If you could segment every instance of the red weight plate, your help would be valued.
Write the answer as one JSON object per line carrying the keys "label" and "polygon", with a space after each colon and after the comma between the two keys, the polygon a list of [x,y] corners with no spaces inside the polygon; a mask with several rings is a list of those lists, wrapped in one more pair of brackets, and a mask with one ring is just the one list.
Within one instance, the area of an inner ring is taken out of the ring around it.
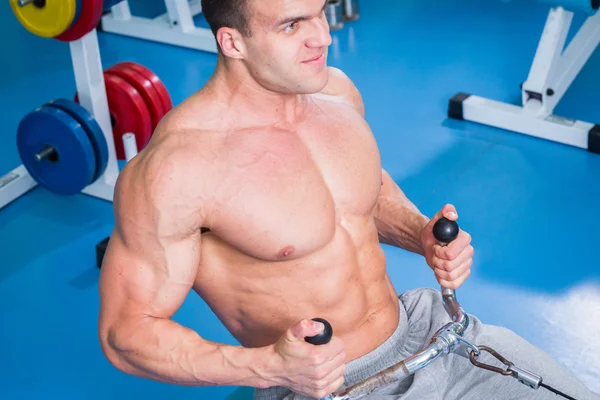
{"label": "red weight plate", "polygon": [[147,79],[136,71],[118,64],[105,71],[105,74],[109,73],[120,77],[132,85],[143,97],[148,107],[152,117],[152,129],[154,130],[162,118],[166,113],[164,110],[161,97],[150,80]]}
{"label": "red weight plate", "polygon": [[94,29],[97,26],[101,19],[103,11],[103,0],[84,0],[82,9],[78,19],[70,28],[63,33],[55,37],[56,40],[67,42],[78,40]]}
{"label": "red weight plate", "polygon": [[141,94],[129,83],[116,75],[105,73],[104,76],[109,109],[113,122],[113,132],[116,151],[118,160],[126,160],[122,136],[127,133],[131,133],[135,134],[138,151],[142,150],[150,140],[153,131],[152,126],[152,118],[149,110]]}
{"label": "red weight plate", "polygon": [[163,103],[163,107],[166,113],[170,111],[173,107],[172,101],[169,92],[164,84],[157,75],[147,68],[137,63],[131,62],[123,62],[118,64],[122,65],[138,72],[151,81],[161,96]]}

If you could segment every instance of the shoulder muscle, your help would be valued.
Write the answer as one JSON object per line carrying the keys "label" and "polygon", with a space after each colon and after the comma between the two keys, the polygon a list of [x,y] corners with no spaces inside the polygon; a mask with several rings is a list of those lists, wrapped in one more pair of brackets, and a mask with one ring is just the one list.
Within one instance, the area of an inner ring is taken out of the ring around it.
{"label": "shoulder muscle", "polygon": [[201,224],[206,206],[200,198],[202,190],[190,184],[191,178],[198,175],[191,171],[190,161],[186,160],[185,150],[162,150],[151,150],[147,153],[141,154],[126,167],[119,178],[115,191],[115,212],[118,221],[126,222],[134,215],[137,220],[137,224],[149,224],[145,229],[154,230],[164,235],[177,234],[184,234],[194,229],[194,225]]}
{"label": "shoulder muscle", "polygon": [[114,206],[116,225],[110,240],[102,268],[100,288],[102,294],[103,326],[107,327],[123,315],[149,315],[166,318],[172,316],[183,300],[194,282],[201,255],[200,229],[205,219],[207,206],[196,188],[190,182],[199,175],[191,170],[189,156],[186,152],[180,153],[179,147],[170,149],[166,146],[159,149],[150,146],[127,164],[120,175],[115,189]]}
{"label": "shoulder muscle", "polygon": [[340,69],[333,67],[328,67],[329,71],[329,79],[327,85],[321,92],[323,94],[342,97],[347,101],[364,117],[365,111],[361,94],[350,78]]}

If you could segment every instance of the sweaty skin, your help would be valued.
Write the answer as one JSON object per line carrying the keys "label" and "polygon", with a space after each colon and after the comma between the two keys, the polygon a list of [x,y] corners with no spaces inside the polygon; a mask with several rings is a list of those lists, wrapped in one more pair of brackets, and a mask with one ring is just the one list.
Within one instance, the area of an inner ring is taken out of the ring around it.
{"label": "sweaty skin", "polygon": [[[103,263],[100,284],[101,302],[99,334],[103,351],[112,364],[129,374],[182,385],[231,385],[263,388],[278,385],[306,386],[290,379],[309,346],[297,345],[287,330],[302,320],[321,317],[332,323],[335,338],[312,355],[324,380],[331,366],[345,363],[369,352],[386,340],[397,326],[399,301],[388,275],[381,243],[391,244],[425,256],[430,266],[439,267],[438,279],[448,279],[455,288],[467,277],[471,253],[447,254],[454,249],[426,246],[432,223],[410,202],[382,167],[376,141],[365,119],[361,95],[345,73],[325,66],[326,48],[331,43],[320,1],[280,0],[271,4],[256,2],[255,16],[264,16],[265,38],[257,34],[246,42],[226,30],[219,31],[219,42],[229,58],[246,57],[248,65],[263,57],[261,75],[251,76],[239,63],[219,64],[212,80],[163,118],[148,146],[123,169],[116,186],[114,204],[116,223]],[[231,346],[211,342],[171,319],[192,289],[202,298],[242,346]],[[298,34],[301,54],[283,57],[293,47],[275,46],[282,34],[271,34],[267,24],[285,11],[308,14]],[[274,90],[296,85],[296,94],[276,95]],[[455,240],[456,250],[469,245],[470,237]],[[278,58],[266,62],[268,45]],[[328,376],[343,376],[342,366]],[[328,383],[324,381],[319,386],[323,394]],[[304,372],[309,385],[315,380]],[[248,83],[263,80],[261,87]],[[311,91],[312,82],[321,89]],[[293,59],[287,66],[280,60]],[[445,256],[444,264],[435,258]]]}

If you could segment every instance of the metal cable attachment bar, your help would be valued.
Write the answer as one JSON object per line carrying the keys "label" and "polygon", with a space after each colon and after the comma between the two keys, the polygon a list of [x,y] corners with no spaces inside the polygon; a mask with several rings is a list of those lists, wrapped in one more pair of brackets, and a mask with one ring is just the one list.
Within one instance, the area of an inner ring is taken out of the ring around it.
{"label": "metal cable attachment bar", "polygon": [[462,336],[466,330],[470,323],[470,319],[458,302],[456,298],[455,292],[453,289],[441,288],[444,306],[448,314],[453,321],[459,325],[461,329],[457,333]]}
{"label": "metal cable attachment bar", "polygon": [[377,389],[387,385],[395,383],[419,370],[424,368],[443,354],[455,353],[468,359],[470,353],[480,354],[478,348],[467,341],[462,336],[470,324],[470,320],[456,299],[455,293],[453,289],[442,288],[442,295],[445,308],[452,321],[441,328],[434,334],[428,346],[420,352],[386,369],[362,382],[335,393],[322,400],[357,400],[363,398]]}

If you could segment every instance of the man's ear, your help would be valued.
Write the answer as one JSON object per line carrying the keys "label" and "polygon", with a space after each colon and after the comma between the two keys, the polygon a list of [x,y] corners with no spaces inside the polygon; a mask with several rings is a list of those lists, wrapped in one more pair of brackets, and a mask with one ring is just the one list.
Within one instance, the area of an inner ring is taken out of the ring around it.
{"label": "man's ear", "polygon": [[246,50],[245,43],[241,34],[236,29],[224,27],[218,30],[216,37],[217,41],[221,48],[222,53],[227,57],[238,59],[242,59],[246,57]]}

